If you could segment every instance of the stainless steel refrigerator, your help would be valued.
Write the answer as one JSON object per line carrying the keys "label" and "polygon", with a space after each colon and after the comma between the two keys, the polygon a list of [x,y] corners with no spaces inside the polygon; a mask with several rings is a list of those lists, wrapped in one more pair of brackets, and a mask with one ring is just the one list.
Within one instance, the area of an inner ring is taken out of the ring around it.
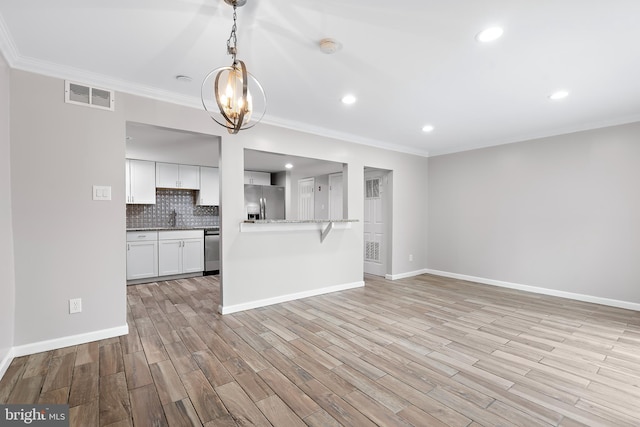
{"label": "stainless steel refrigerator", "polygon": [[245,185],[245,208],[248,219],[285,219],[285,196],[284,187],[276,186],[250,185]]}

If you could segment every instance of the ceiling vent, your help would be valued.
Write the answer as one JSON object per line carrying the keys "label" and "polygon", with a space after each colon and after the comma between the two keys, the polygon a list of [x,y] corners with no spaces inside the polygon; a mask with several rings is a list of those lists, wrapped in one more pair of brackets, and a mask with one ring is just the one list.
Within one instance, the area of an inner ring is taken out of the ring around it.
{"label": "ceiling vent", "polygon": [[65,102],[68,103],[87,106],[102,109],[113,111],[114,109],[114,91],[107,90],[88,86],[83,84],[67,81],[65,81]]}

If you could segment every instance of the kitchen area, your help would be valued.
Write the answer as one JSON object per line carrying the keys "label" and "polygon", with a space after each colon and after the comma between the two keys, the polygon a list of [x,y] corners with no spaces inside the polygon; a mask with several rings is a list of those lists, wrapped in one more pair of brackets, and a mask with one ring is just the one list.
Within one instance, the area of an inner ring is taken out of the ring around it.
{"label": "kitchen area", "polygon": [[218,164],[219,138],[206,135],[130,122],[127,126],[125,170],[126,174],[127,280],[128,285],[214,274],[219,274],[220,266],[219,173]]}
{"label": "kitchen area", "polygon": [[[126,124],[126,225],[127,285],[219,274],[221,268],[220,255],[220,180],[219,165],[220,137],[132,122]],[[342,181],[344,164],[294,156],[246,149],[244,159],[244,221],[249,223],[269,221],[285,222],[340,220],[344,219]]]}

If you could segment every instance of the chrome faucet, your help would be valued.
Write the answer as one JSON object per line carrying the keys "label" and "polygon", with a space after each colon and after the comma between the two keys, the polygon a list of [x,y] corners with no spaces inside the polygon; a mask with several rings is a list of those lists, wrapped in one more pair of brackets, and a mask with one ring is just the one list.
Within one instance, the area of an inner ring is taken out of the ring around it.
{"label": "chrome faucet", "polygon": [[174,209],[172,213],[170,213],[168,222],[170,227],[176,227],[177,219],[177,213],[175,209]]}

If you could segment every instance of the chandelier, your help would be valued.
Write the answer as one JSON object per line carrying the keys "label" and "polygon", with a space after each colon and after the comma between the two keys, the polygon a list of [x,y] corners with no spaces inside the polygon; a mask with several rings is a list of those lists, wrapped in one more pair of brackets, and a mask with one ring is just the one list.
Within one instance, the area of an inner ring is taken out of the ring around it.
{"label": "chandelier", "polygon": [[[232,66],[220,67],[215,69],[208,74],[203,81],[201,89],[201,97],[203,106],[215,122],[226,128],[229,133],[236,134],[241,130],[249,129],[257,124],[263,117],[266,111],[266,95],[261,85],[255,77],[248,72],[244,62],[236,58],[237,52],[237,37],[236,33],[237,27],[237,8],[246,4],[246,0],[223,0],[229,5],[233,7],[233,24],[227,44],[227,54],[232,56]],[[256,99],[253,98],[252,93],[258,95]]]}

